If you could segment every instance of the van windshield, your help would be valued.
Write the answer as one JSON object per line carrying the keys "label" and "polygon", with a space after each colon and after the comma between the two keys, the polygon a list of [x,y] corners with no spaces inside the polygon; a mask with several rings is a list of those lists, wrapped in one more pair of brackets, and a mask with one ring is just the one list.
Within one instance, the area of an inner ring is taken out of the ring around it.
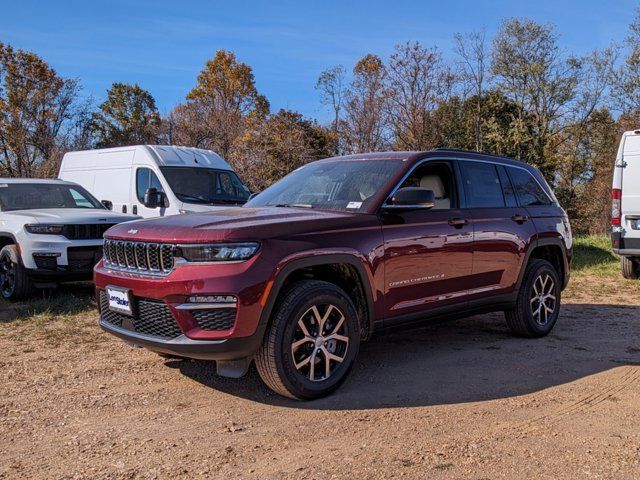
{"label": "van windshield", "polygon": [[160,167],[161,170],[171,189],[179,200],[186,203],[205,204],[211,205],[222,204],[244,204],[250,196],[250,191],[233,171],[193,167]]}
{"label": "van windshield", "polygon": [[78,185],[47,183],[3,183],[0,179],[0,211],[5,211],[43,209],[74,208],[99,209],[106,209],[103,205],[83,188]]}

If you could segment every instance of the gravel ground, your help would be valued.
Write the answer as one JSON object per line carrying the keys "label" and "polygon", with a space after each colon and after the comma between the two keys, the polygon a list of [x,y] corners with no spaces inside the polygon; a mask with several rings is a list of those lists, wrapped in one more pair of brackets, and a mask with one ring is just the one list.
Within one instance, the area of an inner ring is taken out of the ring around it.
{"label": "gravel ground", "polygon": [[167,360],[145,350],[131,349],[98,329],[93,308],[66,315],[39,313],[24,321],[0,304],[0,415],[0,478],[396,478],[453,478],[466,479],[521,478],[640,478],[640,300],[636,291],[599,294],[596,280],[571,289],[553,334],[537,341],[511,337],[500,314],[478,316],[377,337],[362,347],[358,363],[347,383],[330,398],[305,403],[288,401],[266,390],[254,370],[246,378],[233,380],[216,377],[210,362]]}

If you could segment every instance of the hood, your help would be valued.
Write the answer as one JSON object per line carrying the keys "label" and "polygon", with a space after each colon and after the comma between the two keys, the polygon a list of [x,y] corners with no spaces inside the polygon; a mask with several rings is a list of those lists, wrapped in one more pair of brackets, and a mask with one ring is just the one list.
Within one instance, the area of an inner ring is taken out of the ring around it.
{"label": "hood", "polygon": [[200,203],[193,203],[181,202],[179,208],[180,210],[184,210],[188,213],[194,213],[209,212],[221,210],[230,208],[230,205],[212,205]]}
{"label": "hood", "polygon": [[224,241],[249,241],[316,233],[344,228],[356,228],[376,224],[377,218],[373,215],[322,211],[303,208],[257,207],[234,207],[203,213],[184,214],[138,221],[112,227],[106,233],[107,237],[128,240],[173,243],[200,243]]}
{"label": "hood", "polygon": [[17,210],[2,213],[2,215],[13,215],[32,218],[31,223],[75,224],[104,223],[119,223],[139,219],[139,216],[123,214],[107,210],[95,209],[73,208],[62,208],[58,209]]}

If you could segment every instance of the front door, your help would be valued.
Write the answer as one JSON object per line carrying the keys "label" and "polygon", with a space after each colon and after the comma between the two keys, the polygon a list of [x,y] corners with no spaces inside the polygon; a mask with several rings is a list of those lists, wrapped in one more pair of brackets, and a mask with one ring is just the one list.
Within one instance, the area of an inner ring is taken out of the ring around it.
{"label": "front door", "polygon": [[420,187],[433,190],[436,198],[434,208],[427,210],[422,209],[393,213],[386,211],[381,214],[385,253],[385,302],[386,318],[400,317],[404,315],[418,313],[436,307],[462,302],[469,286],[468,280],[472,272],[473,242],[473,223],[467,210],[460,208],[459,184],[455,164],[451,162],[433,160],[417,165],[400,187]]}

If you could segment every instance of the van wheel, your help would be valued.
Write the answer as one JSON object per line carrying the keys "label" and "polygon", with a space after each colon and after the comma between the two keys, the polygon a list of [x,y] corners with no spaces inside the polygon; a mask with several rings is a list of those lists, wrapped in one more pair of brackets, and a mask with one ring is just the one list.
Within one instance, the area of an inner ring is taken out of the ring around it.
{"label": "van wheel", "polygon": [[621,268],[623,277],[627,279],[636,279],[640,278],[640,262],[637,261],[625,256],[621,256]]}
{"label": "van wheel", "polygon": [[32,292],[33,286],[27,275],[25,270],[20,261],[17,247],[14,245],[7,245],[0,250],[0,295],[7,300],[18,300],[27,297]]}
{"label": "van wheel", "polygon": [[540,259],[535,259],[527,265],[520,289],[518,294],[515,308],[504,312],[508,326],[515,335],[526,337],[541,337],[547,335],[552,329],[556,322],[559,315],[561,300],[561,289],[558,274],[555,268],[550,262]]}
{"label": "van wheel", "polygon": [[335,391],[348,376],[358,352],[360,340],[360,329],[355,307],[344,291],[332,284],[324,281],[307,280],[295,284],[278,304],[262,345],[255,358],[256,366],[260,376],[269,388],[282,395],[293,399],[308,400],[323,397]]}

